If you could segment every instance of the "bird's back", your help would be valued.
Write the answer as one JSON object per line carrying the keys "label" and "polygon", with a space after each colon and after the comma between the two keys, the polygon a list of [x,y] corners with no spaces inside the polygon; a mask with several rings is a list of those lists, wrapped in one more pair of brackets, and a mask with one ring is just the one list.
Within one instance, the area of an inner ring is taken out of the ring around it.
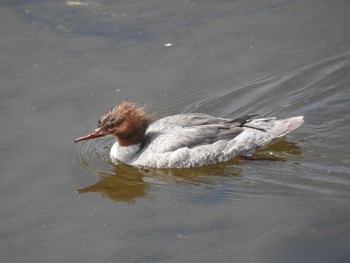
{"label": "bird's back", "polygon": [[181,114],[167,117],[159,120],[150,125],[148,129],[138,158],[134,160],[134,165],[157,167],[161,168],[168,167],[188,167],[199,166],[211,163],[225,161],[240,155],[246,155],[259,148],[266,146],[275,140],[286,135],[299,127],[303,122],[303,116],[280,120],[273,118],[250,119],[250,116],[237,119],[215,118],[206,114],[190,113],[192,114]]}

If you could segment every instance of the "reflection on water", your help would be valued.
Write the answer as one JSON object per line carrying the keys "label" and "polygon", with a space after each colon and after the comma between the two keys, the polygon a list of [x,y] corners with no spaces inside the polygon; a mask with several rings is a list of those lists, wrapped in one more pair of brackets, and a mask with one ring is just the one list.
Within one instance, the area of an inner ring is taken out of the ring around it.
{"label": "reflection on water", "polygon": [[98,175],[98,182],[92,185],[77,190],[78,193],[97,192],[101,193],[102,196],[111,200],[116,201],[131,202],[137,198],[146,197],[147,195],[146,191],[148,188],[150,186],[143,181],[143,174],[136,169],[130,169],[120,166],[115,168],[115,174],[111,174],[107,173]]}
{"label": "reflection on water", "polygon": [[78,193],[99,192],[104,197],[114,201],[131,202],[138,198],[145,198],[152,194],[152,186],[165,189],[171,191],[178,185],[187,185],[198,186],[197,192],[205,191],[209,188],[201,186],[209,186],[218,182],[212,178],[225,177],[240,176],[242,167],[248,162],[260,162],[285,161],[289,155],[299,155],[302,151],[296,144],[281,140],[268,147],[258,151],[249,158],[236,158],[224,163],[212,164],[207,166],[188,169],[137,169],[132,167],[121,165],[114,165],[108,159],[110,145],[107,145],[112,141],[100,139],[101,140],[89,141],[85,142],[80,149],[80,156],[79,160],[82,166],[96,174],[98,178],[98,182],[92,185],[77,190]]}

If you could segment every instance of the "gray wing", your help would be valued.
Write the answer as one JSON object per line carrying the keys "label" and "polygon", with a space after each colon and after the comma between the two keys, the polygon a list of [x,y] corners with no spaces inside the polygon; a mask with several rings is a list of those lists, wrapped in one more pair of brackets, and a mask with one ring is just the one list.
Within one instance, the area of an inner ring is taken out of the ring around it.
{"label": "gray wing", "polygon": [[182,127],[194,127],[213,124],[214,125],[229,124],[236,127],[242,127],[246,123],[250,121],[254,117],[259,115],[253,114],[238,118],[233,119],[227,118],[217,118],[207,114],[201,113],[187,113],[185,114],[180,114],[167,117],[160,119],[155,122],[151,124],[148,130],[150,132],[156,132],[161,131],[166,129],[170,129]]}
{"label": "gray wing", "polygon": [[189,113],[185,114],[180,114],[167,117],[158,120],[150,125],[148,131],[151,132],[156,132],[171,129],[183,127],[190,127],[203,125],[213,123],[222,123],[232,120],[230,119],[220,118],[216,118],[210,115],[201,113]]}
{"label": "gray wing", "polygon": [[211,144],[216,142],[220,140],[224,140],[228,141],[232,139],[242,132],[244,129],[235,124],[229,123],[221,123],[219,124],[204,124],[199,126],[179,127],[169,130],[165,132],[150,132],[146,134],[147,148],[152,152],[163,153],[173,151],[183,147],[191,148],[202,145]]}

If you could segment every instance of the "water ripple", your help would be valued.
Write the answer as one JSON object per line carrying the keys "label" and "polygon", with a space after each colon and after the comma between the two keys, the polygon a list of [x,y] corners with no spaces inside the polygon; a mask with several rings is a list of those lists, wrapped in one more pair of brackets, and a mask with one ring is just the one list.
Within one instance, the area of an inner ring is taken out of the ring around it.
{"label": "water ripple", "polygon": [[[161,193],[169,195],[179,195],[189,201],[207,205],[244,200],[258,200],[262,197],[275,196],[289,196],[295,198],[296,203],[303,203],[302,196],[309,195],[320,196],[328,195],[330,204],[334,200],[347,200],[350,184],[349,177],[343,175],[348,173],[350,157],[346,145],[348,138],[340,135],[346,133],[350,120],[348,116],[350,57],[349,52],[310,63],[299,67],[295,65],[266,74],[257,74],[233,87],[203,92],[200,88],[195,88],[156,105],[150,111],[158,113],[170,108],[183,108],[183,112],[215,112],[222,116],[234,116],[250,113],[259,113],[263,116],[273,115],[282,116],[306,115],[306,123],[298,132],[299,139],[292,143],[283,140],[257,152],[254,156],[260,160],[254,161],[242,161],[235,159],[228,162],[195,169],[146,169],[140,170],[129,167],[113,165],[109,159],[109,153],[113,140],[100,139],[86,142],[80,146],[78,159],[82,166],[98,177],[98,183],[78,190],[80,193],[89,192],[100,192],[103,196],[115,201],[133,202],[138,198],[151,198]],[[344,141],[344,147],[333,148],[329,139]],[[188,101],[190,97],[191,102],[183,107],[183,101]],[[330,155],[342,157],[333,160]],[[327,146],[327,151],[322,150]]]}

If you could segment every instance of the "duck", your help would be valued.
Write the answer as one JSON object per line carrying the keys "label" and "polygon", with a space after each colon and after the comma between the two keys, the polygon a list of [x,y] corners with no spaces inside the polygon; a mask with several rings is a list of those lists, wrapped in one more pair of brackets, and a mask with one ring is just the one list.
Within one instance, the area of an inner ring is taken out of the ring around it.
{"label": "duck", "polygon": [[259,118],[257,114],[252,114],[237,118],[226,118],[216,117],[203,113],[187,113],[172,115],[155,120],[154,116],[146,113],[144,106],[126,101],[122,101],[102,115],[97,124],[97,128],[90,134],[77,138],[75,142],[109,136],[117,138],[110,151],[110,157],[113,163],[143,168],[189,168],[227,161],[236,157],[249,156],[257,150],[269,145],[300,127],[304,121],[304,116],[300,116],[282,119],[271,117]]}

